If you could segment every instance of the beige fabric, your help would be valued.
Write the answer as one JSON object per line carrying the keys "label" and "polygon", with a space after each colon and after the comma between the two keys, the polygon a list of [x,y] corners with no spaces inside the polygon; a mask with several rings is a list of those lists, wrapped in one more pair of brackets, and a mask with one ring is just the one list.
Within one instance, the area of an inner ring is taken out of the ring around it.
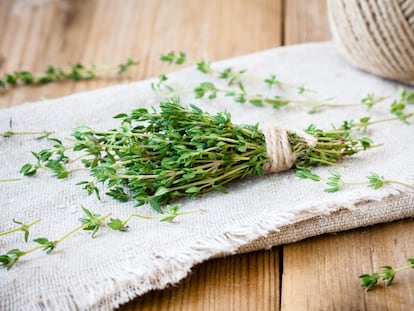
{"label": "beige fabric", "polygon": [[410,0],[328,0],[328,15],[332,34],[339,48],[354,66],[375,74],[409,84],[414,84],[414,1]]}
{"label": "beige fabric", "polygon": [[[26,256],[10,271],[0,269],[0,310],[101,310],[110,309],[150,290],[163,288],[184,278],[194,265],[215,256],[268,247],[301,239],[313,235],[414,216],[413,193],[402,187],[390,186],[375,190],[362,186],[350,187],[333,194],[324,192],[325,184],[299,179],[289,170],[283,173],[248,178],[228,185],[229,194],[210,193],[196,199],[179,201],[184,210],[205,209],[203,214],[190,214],[180,218],[173,224],[156,221],[135,219],[129,223],[129,233],[114,232],[104,227],[93,240],[87,232],[78,232],[65,241],[49,256],[39,251]],[[134,208],[134,202],[119,203],[104,195],[102,202],[89,195],[75,183],[90,179],[87,172],[79,171],[66,180],[56,180],[47,172],[12,183],[0,183],[0,232],[11,228],[13,219],[27,223],[41,218],[40,223],[31,228],[31,238],[44,237],[54,240],[80,224],[78,218],[82,216],[81,205],[101,215],[112,213],[112,217],[123,219],[136,212],[152,215],[156,213],[148,206]],[[384,96],[394,94],[396,85],[356,70],[347,64],[330,43],[321,43],[275,49],[212,64],[217,68],[247,69],[251,75],[265,77],[275,73],[281,81],[304,84],[318,92],[308,94],[310,100],[336,97],[336,102],[357,102],[368,93]],[[66,139],[76,124],[85,124],[103,130],[117,126],[119,121],[111,116],[140,107],[156,107],[160,99],[151,91],[151,80],[118,86],[0,110],[0,133],[9,130],[9,119],[13,120],[13,131],[29,131],[52,130],[55,136],[70,144]],[[315,114],[309,114],[303,108],[295,107],[279,109],[235,103],[228,97],[219,97],[214,101],[197,101],[197,106],[212,113],[227,110],[236,124],[259,124],[263,127],[273,127],[303,129],[312,123],[321,128],[329,128],[331,124],[340,125],[342,121],[371,115],[373,120],[389,118],[389,105],[392,99],[367,112],[366,108],[356,106],[338,109],[327,109]],[[367,134],[376,142],[384,145],[346,160],[336,169],[349,181],[361,181],[373,170],[388,178],[414,183],[414,127],[397,122],[374,126]],[[17,136],[10,139],[0,138],[0,179],[19,177],[18,170],[25,163],[34,161],[30,151],[38,151],[51,145],[46,141],[40,141],[28,136]],[[177,90],[187,90],[209,79],[192,68],[171,74],[168,83]],[[270,96],[277,94],[297,98],[297,91],[288,89],[268,89],[265,84],[250,80],[245,82],[247,92],[253,94],[266,93]],[[0,253],[15,248],[26,250],[36,245],[31,241],[25,243],[20,232],[0,238]],[[330,168],[320,167],[314,171],[326,179]],[[182,96],[182,104],[195,103],[193,95]],[[225,81],[214,80],[218,88],[227,88]]]}
{"label": "beige fabric", "polygon": [[299,220],[293,225],[289,225],[283,226],[276,231],[272,231],[266,236],[257,239],[248,244],[241,246],[236,253],[246,253],[259,250],[268,249],[276,245],[289,244],[311,237],[328,233],[333,233],[381,223],[386,223],[405,218],[413,217],[414,196],[401,195],[399,196],[392,196],[382,201],[370,201],[357,203],[354,209],[340,209],[328,215],[312,216],[303,216],[304,220]]}

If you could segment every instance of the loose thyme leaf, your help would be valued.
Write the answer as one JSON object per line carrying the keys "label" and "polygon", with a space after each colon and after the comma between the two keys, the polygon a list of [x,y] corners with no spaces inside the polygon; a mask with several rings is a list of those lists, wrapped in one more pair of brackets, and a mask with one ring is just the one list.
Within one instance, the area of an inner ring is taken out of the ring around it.
{"label": "loose thyme leaf", "polygon": [[127,62],[123,64],[118,65],[118,75],[121,75],[126,72],[133,66],[137,65],[138,63],[137,61],[132,59],[133,58],[128,58]]}
{"label": "loose thyme leaf", "polygon": [[19,249],[13,249],[4,254],[0,255],[0,265],[8,270],[12,268],[16,262],[21,258],[19,257],[25,256],[23,255],[27,254]]}
{"label": "loose thyme leaf", "polygon": [[211,64],[203,60],[202,60],[197,63],[196,64],[197,70],[198,70],[203,73],[208,73],[212,71],[213,71],[210,65]]}
{"label": "loose thyme leaf", "polygon": [[329,186],[331,186],[323,191],[327,192],[336,192],[340,189],[343,184],[343,181],[340,173],[334,170],[330,170],[330,175],[328,178],[327,185]]}
{"label": "loose thyme leaf", "polygon": [[175,53],[172,51],[168,52],[167,54],[163,54],[160,56],[160,60],[163,62],[168,62],[166,63],[172,64],[174,62],[175,58]]}
{"label": "loose thyme leaf", "polygon": [[25,176],[32,176],[36,174],[37,172],[37,168],[33,165],[28,163],[24,165],[23,165],[20,170],[19,172],[23,174]]}
{"label": "loose thyme leaf", "polygon": [[304,179],[310,179],[314,181],[320,181],[321,179],[321,177],[313,173],[309,168],[303,167],[296,167],[296,171],[295,173],[297,177]]}
{"label": "loose thyme leaf", "polygon": [[39,238],[32,240],[35,242],[43,246],[43,250],[48,254],[49,254],[55,249],[58,242],[56,241],[50,241],[46,238],[45,238],[41,237],[43,238]]}
{"label": "loose thyme leaf", "polygon": [[361,279],[361,284],[360,286],[364,288],[368,291],[369,290],[376,285],[380,277],[378,273],[373,273],[375,274],[363,274],[358,277]]}
{"label": "loose thyme leaf", "polygon": [[124,226],[126,225],[119,219],[115,219],[111,218],[109,223],[107,224],[111,229],[116,231],[127,232],[128,230],[128,226]]}
{"label": "loose thyme leaf", "polygon": [[183,64],[186,60],[187,56],[185,52],[179,52],[179,56],[176,58],[175,63],[175,64],[179,65]]}
{"label": "loose thyme leaf", "polygon": [[401,102],[405,103],[406,104],[414,104],[414,91],[409,91],[401,86],[398,86],[397,89],[398,94]]}
{"label": "loose thyme leaf", "polygon": [[373,172],[366,178],[370,181],[369,182],[368,186],[375,189],[379,189],[380,188],[384,185],[384,181],[385,181],[384,177],[379,175],[378,173]]}

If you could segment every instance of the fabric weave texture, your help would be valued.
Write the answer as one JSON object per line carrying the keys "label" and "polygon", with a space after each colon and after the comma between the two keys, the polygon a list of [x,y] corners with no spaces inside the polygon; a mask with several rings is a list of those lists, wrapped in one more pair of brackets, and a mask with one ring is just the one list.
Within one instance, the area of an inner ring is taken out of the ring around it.
{"label": "fabric weave texture", "polygon": [[[185,215],[177,219],[176,223],[162,223],[156,220],[133,219],[128,233],[115,232],[103,227],[93,240],[87,232],[79,232],[65,241],[49,256],[40,251],[25,256],[10,270],[0,269],[0,310],[96,310],[111,309],[153,289],[160,289],[184,279],[194,265],[213,257],[266,248],[299,240],[310,236],[414,216],[414,194],[403,187],[389,186],[376,190],[361,186],[345,188],[336,193],[325,193],[325,183],[299,179],[291,170],[280,174],[270,174],[260,177],[250,177],[230,185],[228,194],[210,193],[195,199],[179,201],[184,210],[204,209],[205,213]],[[66,180],[57,180],[44,171],[33,177],[23,177],[21,181],[0,184],[0,233],[13,227],[12,219],[26,222],[41,219],[40,223],[30,228],[31,238],[44,237],[54,240],[78,225],[78,218],[82,216],[81,205],[101,215],[111,212],[114,218],[124,219],[136,211],[149,215],[156,214],[149,206],[135,208],[133,202],[119,203],[103,195],[103,200],[99,201],[74,184],[88,178],[88,173],[79,171]],[[248,70],[252,75],[266,77],[274,72],[281,81],[303,84],[317,91],[308,95],[320,99],[335,97],[334,102],[358,102],[370,92],[379,96],[395,94],[396,84],[354,69],[337,53],[331,42],[278,48],[215,63],[215,69],[231,67]],[[149,80],[82,93],[62,98],[37,102],[0,110],[0,132],[6,132],[12,117],[14,131],[30,131],[49,130],[55,132],[54,136],[65,140],[75,125],[84,124],[102,130],[115,127],[118,123],[112,116],[139,107],[156,107],[161,99],[152,92]],[[302,130],[312,123],[321,128],[330,128],[331,124],[341,125],[342,121],[371,115],[373,119],[389,118],[389,101],[380,104],[368,112],[365,107],[331,108],[311,115],[302,107],[276,109],[235,103],[228,98],[219,97],[213,101],[196,101],[192,95],[182,97],[182,104],[196,103],[199,107],[212,113],[225,110],[231,113],[234,124],[256,124]],[[348,181],[361,181],[373,171],[390,178],[414,184],[414,126],[395,121],[372,127],[367,134],[383,146],[366,151],[346,160],[337,169]],[[27,136],[17,136],[8,139],[0,138],[0,179],[20,177],[18,171],[23,164],[34,161],[30,152],[44,149],[50,143]],[[170,74],[168,83],[176,89],[188,90],[200,82],[212,79],[190,68]],[[28,249],[35,243],[23,241],[22,232],[0,237],[0,254],[13,248]],[[246,81],[246,89],[250,94],[270,92],[263,83]],[[314,171],[326,178],[330,168],[320,167]],[[281,90],[286,96],[299,97],[295,90]]]}

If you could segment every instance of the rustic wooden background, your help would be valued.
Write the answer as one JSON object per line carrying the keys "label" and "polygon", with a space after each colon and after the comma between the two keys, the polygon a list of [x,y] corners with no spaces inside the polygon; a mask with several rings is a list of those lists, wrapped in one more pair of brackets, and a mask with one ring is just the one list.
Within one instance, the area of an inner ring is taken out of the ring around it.
{"label": "rustic wooden background", "polygon": [[[128,78],[118,79],[111,78],[77,83],[61,83],[39,87],[24,87],[0,96],[0,107],[9,107],[44,98],[52,98],[132,80],[146,79],[174,69],[158,62],[159,54],[172,50],[184,50],[194,57],[219,60],[278,46],[330,39],[325,0],[140,0],[0,0],[0,73],[23,69],[38,72],[50,64],[62,66],[76,62],[91,63],[119,63],[131,56],[140,60],[140,65],[130,73]],[[121,310],[414,310],[414,272],[401,273],[393,286],[388,288],[382,286],[368,293],[359,288],[358,275],[365,271],[371,271],[385,264],[404,265],[407,257],[413,257],[414,220],[404,220],[399,222],[317,237],[293,244],[257,252],[208,261],[196,267],[188,278],[172,288],[151,292],[125,305]]]}

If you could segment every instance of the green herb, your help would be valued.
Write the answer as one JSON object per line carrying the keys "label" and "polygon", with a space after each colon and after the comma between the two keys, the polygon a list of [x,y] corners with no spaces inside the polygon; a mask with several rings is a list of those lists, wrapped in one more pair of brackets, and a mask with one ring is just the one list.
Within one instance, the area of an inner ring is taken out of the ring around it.
{"label": "green herb", "polygon": [[320,181],[321,179],[321,177],[312,172],[309,168],[305,167],[298,166],[296,167],[296,171],[295,173],[297,177],[304,179],[309,179],[315,181]]}
{"label": "green herb", "polygon": [[[215,70],[209,62],[203,60],[198,62],[193,62],[199,71],[205,74],[215,74],[217,78],[227,80],[229,86],[235,86],[236,88],[229,89],[216,87],[214,83],[210,81],[206,81],[195,87],[193,91],[195,98],[207,98],[211,100],[217,98],[218,94],[222,94],[227,97],[232,97],[235,102],[242,104],[246,102],[260,107],[267,105],[277,109],[290,105],[296,105],[308,107],[310,114],[316,113],[325,108],[339,108],[353,106],[365,106],[370,109],[390,96],[376,97],[371,93],[367,94],[359,103],[336,103],[303,98],[288,98],[278,94],[271,96],[259,94],[252,95],[248,93],[242,79],[250,79],[262,81],[270,88],[274,86],[280,87],[284,86],[297,88],[299,94],[301,95],[308,91],[314,91],[307,88],[303,85],[298,85],[282,82],[273,74],[264,79],[248,75],[246,70],[237,70],[233,68],[227,68],[223,70]],[[390,113],[394,114],[397,118],[405,123],[408,123],[407,119],[414,114],[405,112],[406,106],[414,104],[414,92],[409,91],[400,86],[397,88],[398,96],[391,105],[390,109]],[[159,96],[166,99],[189,93],[189,91],[174,91],[171,87],[167,87],[165,92],[161,90],[161,83],[154,89]],[[175,53],[169,54],[170,63],[176,60]],[[161,58],[165,62],[169,58]]]}
{"label": "green herb", "polygon": [[401,86],[399,86],[398,85],[397,90],[399,97],[399,101],[409,105],[414,105],[414,91],[409,91]]}
{"label": "green herb", "polygon": [[340,173],[334,170],[331,170],[330,172],[330,176],[328,177],[327,186],[328,184],[329,188],[325,189],[325,192],[336,192],[346,184],[344,183],[342,179]]}
{"label": "green herb", "polygon": [[5,138],[9,138],[14,136],[25,135],[42,135],[37,138],[38,140],[46,138],[47,139],[53,132],[44,131],[42,132],[35,131],[33,132],[23,131],[25,132],[17,132],[13,131],[13,121],[10,117],[9,124],[9,130],[4,133],[0,133],[0,137],[1,136]]}
{"label": "green herb", "polygon": [[75,81],[88,80],[94,79],[103,73],[108,73],[117,69],[117,74],[120,75],[125,73],[133,66],[137,65],[139,63],[129,57],[126,62],[118,65],[119,66],[107,65],[94,65],[88,66],[78,63],[71,66],[67,69],[55,66],[48,65],[44,72],[39,74],[35,74],[28,71],[16,71],[12,73],[6,73],[3,78],[0,78],[0,91],[7,91],[14,87],[28,85],[41,85],[53,82],[69,80]]}
{"label": "green herb", "polygon": [[39,245],[25,251],[18,249],[13,249],[4,254],[0,255],[0,265],[8,269],[12,268],[17,261],[22,257],[38,250],[42,250],[49,254],[63,241],[78,231],[83,230],[89,230],[90,227],[95,227],[92,236],[93,238],[97,231],[103,223],[111,214],[108,214],[104,216],[99,216],[95,214],[91,218],[92,213],[88,209],[81,207],[85,213],[84,221],[82,225],[75,228],[65,234],[60,238],[56,240],[51,240],[43,237],[32,240]]}
{"label": "green herb", "polygon": [[[39,245],[24,251],[19,249],[12,249],[5,253],[0,255],[0,266],[7,269],[11,269],[20,258],[35,251],[42,250],[49,254],[53,252],[59,244],[77,232],[82,230],[91,232],[92,239],[95,237],[99,229],[103,226],[107,226],[111,229],[116,231],[125,232],[129,230],[127,224],[132,218],[137,217],[143,219],[159,219],[163,222],[173,222],[177,216],[201,212],[201,210],[197,210],[182,212],[180,212],[180,206],[176,205],[175,206],[167,207],[165,215],[148,216],[136,213],[132,214],[126,219],[123,221],[119,219],[110,218],[110,222],[105,222],[111,215],[110,213],[102,216],[82,207],[84,215],[79,220],[82,224],[69,231],[57,240],[50,240],[45,237],[40,237],[32,240]],[[0,236],[12,233],[18,231],[25,231],[25,241],[27,241],[29,235],[28,228],[41,220],[25,225],[20,222],[14,221],[15,223],[23,225],[22,226],[0,234]]]}
{"label": "green herb", "polygon": [[272,74],[268,77],[262,78],[250,75],[247,74],[247,70],[243,69],[239,70],[231,67],[226,67],[228,68],[218,70],[213,68],[210,62],[203,60],[195,61],[190,59],[185,52],[181,52],[177,53],[173,51],[169,52],[160,56],[160,60],[169,64],[176,64],[180,65],[185,63],[190,62],[190,64],[195,65],[196,69],[202,73],[212,75],[220,79],[227,81],[228,85],[243,84],[242,80],[246,79],[258,81],[263,82],[270,88],[275,86],[279,88],[287,87],[297,89],[298,94],[302,94],[306,92],[314,92],[314,90],[308,88],[303,85],[299,85],[280,81],[280,80],[276,78],[276,75]]}
{"label": "green herb", "polygon": [[72,147],[63,146],[62,141],[58,139],[54,138],[48,138],[48,140],[54,143],[53,148],[41,150],[39,153],[32,152],[32,155],[37,159],[37,163],[33,164],[27,163],[21,167],[20,172],[25,176],[32,176],[36,174],[39,169],[42,169],[53,173],[58,179],[62,179],[68,177],[71,172],[73,172],[83,169],[79,168],[71,170],[67,170],[66,166],[70,161],[68,157],[65,153],[68,149],[72,149]]}
{"label": "green herb", "polygon": [[138,213],[134,213],[130,215],[124,220],[118,219],[119,218],[113,219],[109,219],[112,220],[108,224],[109,227],[114,230],[123,232],[127,232],[130,228],[126,225],[132,218],[151,219],[160,219],[161,222],[172,222],[179,216],[189,214],[202,212],[202,210],[195,210],[183,212],[180,212],[181,206],[177,205],[172,206],[168,206],[165,210],[165,212],[161,215],[150,216],[144,215]]}
{"label": "green herb", "polygon": [[336,192],[344,187],[350,186],[361,185],[366,185],[374,189],[379,189],[388,184],[393,184],[397,185],[402,186],[409,189],[414,189],[414,185],[403,182],[398,180],[386,179],[382,176],[375,172],[372,173],[366,177],[368,181],[354,182],[350,182],[344,181],[340,173],[334,170],[330,170],[330,175],[327,180],[327,184],[329,187],[324,192]]}
{"label": "green herb", "polygon": [[237,85],[238,89],[224,89],[215,87],[213,83],[209,82],[202,83],[194,89],[195,98],[202,98],[206,93],[214,94],[213,98],[209,97],[207,98],[212,99],[216,97],[217,93],[223,93],[225,96],[233,98],[236,103],[243,103],[247,102],[256,106],[260,107],[268,105],[275,109],[279,109],[288,105],[296,105],[309,108],[309,113],[314,113],[319,111],[324,108],[336,108],[365,105],[370,108],[374,105],[386,99],[387,97],[372,98],[369,106],[362,99],[360,103],[331,103],[299,98],[288,98],[278,95],[272,97],[259,94],[255,95],[248,94],[244,86],[240,81]]}
{"label": "green herb", "polygon": [[13,267],[16,262],[23,256],[27,254],[30,250],[25,252],[18,249],[13,249],[4,254],[0,255],[0,265],[8,270]]}
{"label": "green herb", "polygon": [[175,64],[180,65],[184,63],[185,63],[187,57],[185,52],[179,52],[179,54],[177,56],[174,51],[172,51],[168,53],[160,56],[160,60],[164,62],[166,62],[170,64]]}
{"label": "green herb", "polygon": [[[388,98],[388,96],[380,97],[376,97],[371,93],[367,94],[359,103],[336,103],[303,98],[288,98],[277,94],[273,96],[258,94],[253,95],[248,93],[242,79],[250,79],[262,81],[270,88],[274,86],[280,87],[285,86],[297,88],[299,95],[313,91],[307,88],[303,85],[298,85],[282,82],[273,74],[264,79],[248,75],[246,70],[237,70],[230,67],[223,70],[215,70],[210,63],[202,60],[198,62],[191,61],[197,68],[201,72],[205,74],[212,74],[217,76],[217,78],[227,80],[229,86],[233,86],[236,88],[219,88],[212,81],[206,81],[201,83],[192,90],[196,99],[202,98],[215,99],[221,94],[226,97],[231,97],[235,102],[243,104],[248,103],[261,107],[267,105],[277,109],[290,105],[295,105],[307,107],[310,114],[316,113],[325,108],[340,108],[352,106],[365,106],[369,109]],[[184,90],[176,91],[163,83],[168,79],[165,75],[161,75],[158,83],[152,85],[154,91],[163,99],[170,99],[185,94],[192,93],[188,90]],[[175,63],[179,60],[187,60],[186,56],[182,59],[173,52],[161,56],[160,60],[170,64]],[[409,98],[414,97],[408,92],[402,88],[399,90],[400,98]],[[399,119],[403,119],[407,116],[400,111],[398,112],[393,112]],[[161,88],[165,85],[165,91]]]}
{"label": "green herb", "polygon": [[9,179],[4,179],[0,180],[0,184],[2,182],[10,182],[19,181],[22,179],[18,178],[11,178]]}
{"label": "green herb", "polygon": [[409,264],[405,266],[395,269],[388,265],[381,267],[381,271],[379,273],[365,274],[360,275],[359,277],[361,280],[361,287],[365,288],[367,291],[371,289],[376,286],[379,280],[384,280],[386,286],[390,286],[393,282],[395,278],[396,274],[409,269],[414,269],[414,258],[410,258],[407,260]]}
{"label": "green herb", "polygon": [[[372,94],[367,97],[362,99],[359,103],[332,103],[300,98],[287,98],[279,95],[271,96],[265,96],[261,94],[254,95],[247,93],[245,86],[240,80],[235,84],[236,78],[230,81],[232,85],[234,84],[236,88],[218,88],[213,82],[207,81],[201,83],[192,90],[196,99],[205,98],[212,100],[216,98],[221,94],[226,97],[232,98],[234,102],[243,104],[248,103],[258,107],[262,107],[267,105],[277,109],[290,105],[295,105],[309,108],[309,113],[313,114],[325,108],[339,108],[355,106],[366,106],[370,109],[376,104],[381,102],[389,97],[382,97],[374,98]],[[175,91],[169,86],[166,91],[162,91],[161,88],[162,82],[166,81],[166,76],[162,75],[164,79],[157,84],[153,84],[153,90],[161,97],[165,99],[172,98],[182,94],[190,93],[190,91]]]}
{"label": "green herb", "polygon": [[29,235],[29,228],[34,225],[40,222],[40,220],[37,220],[33,222],[26,224],[23,223],[15,220],[13,218],[13,222],[16,224],[21,225],[16,228],[3,232],[0,233],[0,237],[3,236],[19,231],[23,231],[24,233],[24,239],[27,243]]}
{"label": "green herb", "polygon": [[96,214],[83,207],[82,206],[82,210],[83,210],[85,215],[81,218],[79,218],[79,220],[83,225],[79,227],[81,229],[87,231],[92,231],[91,235],[93,239],[96,235],[101,226],[103,221],[106,217],[102,219],[100,214]]}
{"label": "green herb", "polygon": [[413,115],[405,113],[406,105],[410,105],[414,104],[414,92],[411,92],[407,90],[400,86],[397,89],[398,94],[398,98],[393,101],[390,108],[390,112],[395,115],[398,119],[407,124],[408,124],[407,118],[411,115]]}
{"label": "green herb", "polygon": [[[247,70],[229,67],[219,70],[213,68],[210,62],[204,60],[196,61],[190,60],[184,52],[177,54],[173,51],[160,56],[160,60],[169,64],[183,64],[188,61],[192,64],[196,66],[197,70],[204,74],[208,74],[227,81],[228,86],[237,86],[237,89],[222,89],[218,88],[210,81],[203,82],[194,89],[195,98],[202,98],[206,95],[210,100],[216,98],[218,93],[222,93],[226,96],[233,97],[235,102],[242,103],[248,102],[256,106],[260,106],[269,105],[276,109],[292,104],[309,107],[309,113],[314,113],[319,111],[324,108],[333,108],[362,105],[370,109],[388,97],[376,97],[370,93],[358,103],[332,103],[300,98],[286,98],[277,94],[273,96],[265,96],[260,94],[254,95],[247,93],[243,80],[247,79],[262,82],[270,88],[276,87],[281,88],[286,87],[296,89],[298,94],[302,95],[306,92],[313,92],[315,91],[302,85],[283,82],[277,78],[274,73],[265,78],[248,75]],[[177,96],[177,92],[173,92],[173,90],[169,88],[170,94],[162,94],[162,98],[169,98]],[[399,92],[412,101],[413,96],[405,92]],[[161,93],[158,88],[157,93]],[[186,91],[179,93],[188,93]]]}
{"label": "green herb", "polygon": [[[121,202],[135,200],[137,206],[148,203],[160,213],[163,206],[181,197],[194,197],[213,190],[225,192],[225,185],[231,181],[251,175],[263,175],[263,168],[268,160],[264,135],[256,125],[233,125],[229,113],[219,113],[213,116],[192,105],[189,109],[182,107],[176,99],[160,103],[160,112],[152,111],[143,108],[135,109],[129,114],[119,114],[114,117],[121,120],[120,127],[106,131],[96,131],[86,126],[79,126],[72,131],[72,146],[63,146],[60,140],[50,139],[56,144],[51,148],[33,154],[38,162],[34,164],[25,164],[20,171],[27,176],[34,176],[39,169],[45,169],[52,172],[57,178],[65,178],[72,172],[79,169],[70,170],[68,166],[79,159],[90,172],[94,180],[79,182],[89,194],[99,194],[97,183],[105,183],[108,189],[106,194]],[[312,125],[305,130],[317,140],[316,146],[309,146],[306,139],[295,133],[288,133],[292,149],[296,157],[295,167],[303,168],[322,165],[333,165],[343,158],[369,148],[372,143],[367,139],[355,138],[349,130],[340,130],[324,131]],[[64,152],[69,149],[82,153],[76,159],[69,159]]]}
{"label": "green herb", "polygon": [[133,58],[128,58],[126,62],[127,63],[119,64],[118,66],[118,70],[117,74],[120,75],[124,74],[125,73],[132,67],[136,65],[138,65],[138,63],[137,61],[132,59]]}
{"label": "green herb", "polygon": [[40,139],[46,138],[52,134],[54,133],[52,132],[46,132],[48,131],[39,132],[35,131],[31,132],[18,132],[8,131],[4,133],[0,133],[0,136],[7,138],[14,136],[27,135],[41,135],[41,136],[37,138]]}

